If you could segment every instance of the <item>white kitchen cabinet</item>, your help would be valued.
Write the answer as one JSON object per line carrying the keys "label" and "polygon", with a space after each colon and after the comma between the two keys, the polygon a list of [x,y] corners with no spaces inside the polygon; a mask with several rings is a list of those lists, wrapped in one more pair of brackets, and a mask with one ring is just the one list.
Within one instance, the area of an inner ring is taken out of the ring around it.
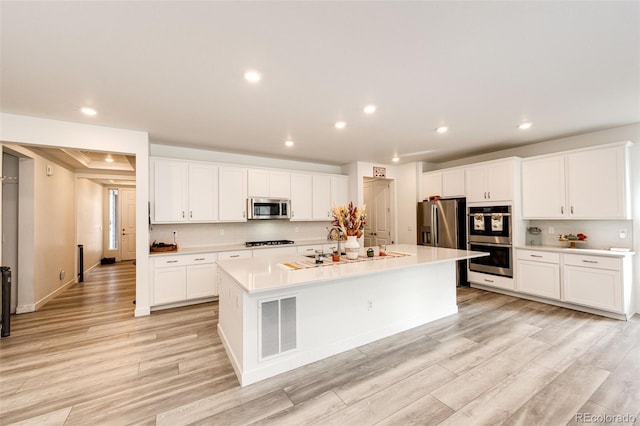
{"label": "white kitchen cabinet", "polygon": [[623,143],[606,147],[592,148],[526,159],[522,165],[522,199],[523,217],[530,219],[630,219],[629,188],[627,180],[627,144]]}
{"label": "white kitchen cabinet", "polygon": [[331,181],[329,175],[312,175],[312,216],[313,220],[331,220],[332,217],[331,212]]}
{"label": "white kitchen cabinet", "polygon": [[308,174],[291,174],[291,221],[306,220],[312,220],[313,210],[312,211],[313,200],[312,191],[313,187],[312,182],[312,175]]}
{"label": "white kitchen cabinet", "polygon": [[188,220],[187,209],[188,187],[188,177],[189,167],[187,162],[168,160],[155,160],[152,162],[153,172],[153,219],[154,223],[168,223],[185,222]]}
{"label": "white kitchen cabinet", "polygon": [[566,202],[564,156],[553,156],[547,157],[524,160],[522,164],[522,200],[523,216],[527,218],[538,218],[542,219],[566,217],[568,211],[565,206]]}
{"label": "white kitchen cabinet", "polygon": [[514,177],[513,162],[508,160],[470,167],[465,170],[465,189],[467,202],[481,202],[494,201],[498,202],[513,201],[513,195]]}
{"label": "white kitchen cabinet", "polygon": [[201,163],[157,159],[153,161],[153,223],[205,222],[215,222],[218,218],[218,170],[217,166]]}
{"label": "white kitchen cabinet", "polygon": [[242,222],[246,221],[247,195],[247,169],[238,167],[219,167],[219,221]]}
{"label": "white kitchen cabinet", "polygon": [[456,169],[428,172],[422,173],[421,180],[420,199],[425,200],[433,196],[439,196],[445,198],[465,197],[465,169]]}
{"label": "white kitchen cabinet", "polygon": [[622,259],[605,257],[565,254],[563,260],[563,300],[608,311],[619,313],[625,313],[623,298],[624,287],[622,275],[623,267]]}
{"label": "white kitchen cabinet", "polygon": [[552,253],[517,249],[516,274],[516,289],[521,292],[525,293],[560,300],[560,255],[557,253]]}
{"label": "white kitchen cabinet", "polygon": [[218,203],[219,199],[218,188],[218,167],[213,165],[194,163],[190,163],[189,168],[188,207],[189,214],[187,219],[191,222],[213,222],[218,220]]}
{"label": "white kitchen cabinet", "polygon": [[336,206],[342,205],[346,205],[350,202],[349,191],[349,177],[340,175],[330,176],[331,196],[331,207]]}
{"label": "white kitchen cabinet", "polygon": [[482,286],[486,286],[493,287],[501,289],[510,290],[515,290],[515,283],[513,278],[509,277],[499,276],[472,271],[468,270],[468,279],[470,283],[475,284],[479,284]]}
{"label": "white kitchen cabinet", "polygon": [[190,254],[163,256],[157,256],[153,258],[152,304],[154,306],[212,297],[217,295],[217,278],[216,253],[205,253],[203,254]]}
{"label": "white kitchen cabinet", "polygon": [[442,173],[438,171],[436,172],[426,172],[421,174],[420,191],[421,192],[420,199],[423,200],[427,200],[431,197],[436,196],[442,196]]}
{"label": "white kitchen cabinet", "polygon": [[283,198],[287,199],[291,197],[290,180],[290,173],[282,171],[261,169],[249,169],[247,175],[247,185],[248,189],[247,193],[249,197]]}
{"label": "white kitchen cabinet", "polygon": [[465,169],[454,169],[452,170],[442,170],[442,196],[447,198],[460,197],[465,197]]}

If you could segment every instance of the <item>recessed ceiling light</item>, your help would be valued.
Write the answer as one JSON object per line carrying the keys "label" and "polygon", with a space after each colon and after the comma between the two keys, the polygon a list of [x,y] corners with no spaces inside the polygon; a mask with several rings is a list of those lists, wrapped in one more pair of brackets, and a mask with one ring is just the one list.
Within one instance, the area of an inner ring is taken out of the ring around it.
{"label": "recessed ceiling light", "polygon": [[441,127],[436,128],[436,132],[442,134],[446,133],[448,131],[448,127],[444,126],[439,126]]}
{"label": "recessed ceiling light", "polygon": [[97,112],[95,109],[88,107],[83,107],[81,110],[81,112],[85,114],[85,115],[94,116],[98,113]]}
{"label": "recessed ceiling light", "polygon": [[262,77],[260,73],[257,71],[253,70],[249,70],[244,73],[244,78],[248,81],[252,83],[256,83],[260,81]]}
{"label": "recessed ceiling light", "polygon": [[364,107],[363,111],[368,114],[373,114],[376,110],[377,109],[376,105],[371,104]]}
{"label": "recessed ceiling light", "polygon": [[399,161],[399,157],[397,155],[393,157],[392,160],[393,162],[397,162]]}
{"label": "recessed ceiling light", "polygon": [[110,163],[114,162],[114,159],[110,156],[112,155],[107,155],[106,159],[105,157],[105,162],[109,162]]}
{"label": "recessed ceiling light", "polygon": [[532,127],[532,123],[530,122],[524,122],[519,125],[518,126],[519,129],[524,130],[528,129]]}
{"label": "recessed ceiling light", "polygon": [[288,147],[292,147],[294,145],[294,141],[289,139],[285,141],[285,145]]}
{"label": "recessed ceiling light", "polygon": [[335,127],[338,129],[344,129],[346,126],[346,122],[342,121],[338,121],[335,123]]}

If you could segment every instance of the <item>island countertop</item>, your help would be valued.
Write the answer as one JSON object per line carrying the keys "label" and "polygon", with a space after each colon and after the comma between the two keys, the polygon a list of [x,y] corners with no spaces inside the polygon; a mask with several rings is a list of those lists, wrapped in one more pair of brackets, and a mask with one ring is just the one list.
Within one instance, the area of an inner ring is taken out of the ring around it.
{"label": "island countertop", "polygon": [[234,279],[244,291],[251,294],[297,287],[332,280],[378,273],[401,268],[410,268],[433,263],[448,262],[486,256],[488,253],[482,252],[405,244],[387,245],[387,251],[391,256],[381,257],[377,255],[371,259],[333,263],[329,257],[323,265],[299,269],[291,269],[283,264],[309,263],[310,259],[301,255],[291,254],[281,254],[256,258],[225,260],[218,260],[218,267]]}

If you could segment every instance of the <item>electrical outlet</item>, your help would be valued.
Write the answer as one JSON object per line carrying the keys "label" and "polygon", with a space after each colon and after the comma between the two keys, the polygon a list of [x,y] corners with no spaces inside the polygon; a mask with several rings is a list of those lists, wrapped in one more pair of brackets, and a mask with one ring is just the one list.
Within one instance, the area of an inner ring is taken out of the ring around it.
{"label": "electrical outlet", "polygon": [[219,234],[220,236],[224,236],[225,234],[225,233],[224,229],[219,229]]}
{"label": "electrical outlet", "polygon": [[373,309],[373,304],[372,300],[368,300],[367,306],[367,310],[370,311]]}
{"label": "electrical outlet", "polygon": [[551,235],[555,234],[555,228],[553,226],[549,226],[548,229],[548,234],[552,234]]}
{"label": "electrical outlet", "polygon": [[626,239],[627,235],[627,229],[619,229],[619,238],[622,239]]}

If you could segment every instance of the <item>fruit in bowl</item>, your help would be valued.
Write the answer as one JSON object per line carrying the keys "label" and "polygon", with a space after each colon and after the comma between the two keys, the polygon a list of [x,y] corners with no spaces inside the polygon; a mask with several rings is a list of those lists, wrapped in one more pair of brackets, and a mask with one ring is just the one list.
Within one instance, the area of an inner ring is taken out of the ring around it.
{"label": "fruit in bowl", "polygon": [[580,233],[577,234],[577,238],[579,241],[583,241],[587,239],[587,235]]}

